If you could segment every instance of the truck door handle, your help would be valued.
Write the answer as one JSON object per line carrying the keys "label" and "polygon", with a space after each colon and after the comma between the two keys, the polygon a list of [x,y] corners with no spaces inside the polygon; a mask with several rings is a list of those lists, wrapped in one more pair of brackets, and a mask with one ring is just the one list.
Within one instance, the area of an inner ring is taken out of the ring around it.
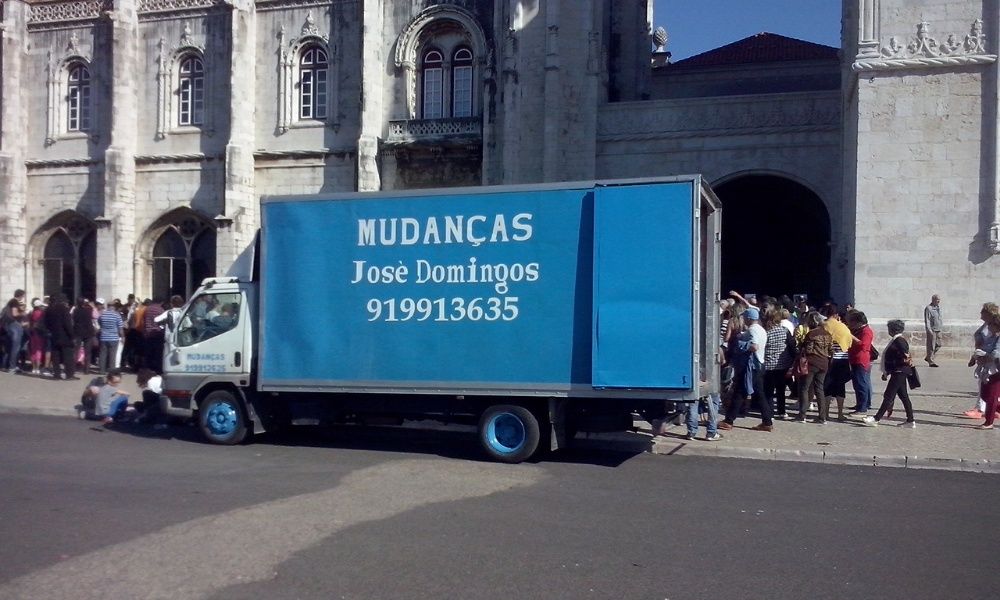
{"label": "truck door handle", "polygon": [[236,352],[234,356],[234,366],[239,367],[241,366],[241,352]]}

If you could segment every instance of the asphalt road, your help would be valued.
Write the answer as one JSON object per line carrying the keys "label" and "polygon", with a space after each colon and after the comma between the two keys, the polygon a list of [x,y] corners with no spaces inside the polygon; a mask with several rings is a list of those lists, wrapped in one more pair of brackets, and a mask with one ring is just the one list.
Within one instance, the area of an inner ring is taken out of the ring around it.
{"label": "asphalt road", "polygon": [[270,598],[573,598],[964,599],[996,598],[1000,578],[995,561],[1000,535],[995,515],[1000,479],[997,475],[583,451],[560,453],[542,462],[512,466],[482,462],[473,438],[460,434],[342,429],[330,433],[306,432],[245,446],[219,447],[197,443],[189,426],[160,431],[134,425],[115,432],[66,418],[2,415],[0,423],[0,598]]}

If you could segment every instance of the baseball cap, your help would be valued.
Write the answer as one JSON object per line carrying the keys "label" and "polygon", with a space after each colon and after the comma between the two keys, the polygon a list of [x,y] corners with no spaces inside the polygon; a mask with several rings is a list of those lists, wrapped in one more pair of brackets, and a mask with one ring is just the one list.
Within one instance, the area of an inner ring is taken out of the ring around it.
{"label": "baseball cap", "polygon": [[95,303],[98,304],[103,305],[105,302],[103,298],[99,297],[95,299]]}
{"label": "baseball cap", "polygon": [[744,311],[743,316],[748,319],[755,320],[759,320],[760,316],[758,308],[750,307]]}

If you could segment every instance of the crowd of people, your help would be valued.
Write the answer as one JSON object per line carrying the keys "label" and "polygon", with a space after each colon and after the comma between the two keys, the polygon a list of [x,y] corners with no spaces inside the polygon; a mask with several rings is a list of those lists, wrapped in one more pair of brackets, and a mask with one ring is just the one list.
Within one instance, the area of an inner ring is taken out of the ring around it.
{"label": "crowd of people", "polygon": [[112,370],[126,368],[136,372],[143,368],[161,372],[165,329],[176,315],[169,309],[183,306],[183,298],[174,295],[167,306],[162,300],[146,299],[140,302],[133,294],[129,294],[125,302],[115,299],[108,303],[102,298],[89,299],[81,296],[71,305],[65,295],[32,299],[28,303],[24,290],[17,290],[0,313],[0,365],[5,372],[24,373],[56,378],[79,379],[78,373],[106,374]]}
{"label": "crowd of people", "polygon": [[[758,410],[762,422],[751,429],[771,433],[775,420],[823,425],[832,420],[831,409],[836,406],[836,420],[874,427],[892,414],[897,397],[901,402],[906,415],[900,426],[913,428],[917,425],[908,391],[921,385],[902,320],[892,319],[886,324],[890,341],[880,350],[874,346],[875,335],[864,312],[852,306],[839,307],[830,301],[815,309],[803,299],[795,303],[788,297],[746,298],[734,291],[720,303],[721,326],[719,348],[721,368],[722,393],[711,397],[704,408],[693,402],[687,406],[687,439],[695,439],[701,419],[706,421],[707,440],[716,441],[750,410]],[[984,303],[980,316],[984,324],[975,332],[975,347],[968,366],[974,367],[979,389],[977,404],[964,413],[965,417],[985,420],[978,429],[993,429],[1000,399],[1000,312],[996,303]],[[924,311],[927,350],[923,359],[929,367],[938,367],[935,358],[940,346],[941,319],[940,300],[936,294]],[[873,416],[871,373],[875,364],[886,386],[880,403]],[[847,409],[847,382],[852,384],[856,405]],[[654,423],[654,434],[665,434],[664,423]]]}
{"label": "crowd of people", "polygon": [[[832,420],[831,409],[836,407],[836,419],[874,427],[891,415],[898,397],[907,416],[900,426],[916,427],[909,389],[920,385],[902,319],[887,322],[890,340],[881,351],[874,347],[875,335],[864,312],[849,305],[842,308],[829,301],[814,309],[803,298],[745,297],[734,291],[719,304],[721,326],[719,344],[722,390],[706,402],[707,440],[717,441],[752,409],[758,411],[762,420],[753,430],[772,432],[775,419],[824,425]],[[175,325],[184,302],[178,295],[168,301],[138,300],[130,293],[126,301],[79,298],[71,307],[65,295],[27,300],[24,290],[17,290],[0,315],[0,365],[4,371],[78,380],[77,372],[103,374],[88,386],[97,402],[95,416],[112,419],[126,404],[117,388],[123,367],[140,374],[140,387],[158,387],[166,329]],[[982,326],[974,333],[975,347],[969,361],[979,385],[978,401],[962,416],[984,420],[979,429],[993,429],[1000,400],[1000,308],[990,301],[981,309]],[[934,295],[924,312],[926,351],[923,361],[935,368],[942,322],[939,296]],[[879,406],[872,416],[872,368],[876,363],[886,386]],[[695,439],[701,419],[699,402],[687,404],[687,438]],[[215,311],[208,306],[196,306],[193,313],[219,312],[210,322],[224,330],[233,326],[225,310]],[[852,384],[856,405],[846,409],[848,381]],[[664,433],[663,423],[654,423],[654,433]]]}

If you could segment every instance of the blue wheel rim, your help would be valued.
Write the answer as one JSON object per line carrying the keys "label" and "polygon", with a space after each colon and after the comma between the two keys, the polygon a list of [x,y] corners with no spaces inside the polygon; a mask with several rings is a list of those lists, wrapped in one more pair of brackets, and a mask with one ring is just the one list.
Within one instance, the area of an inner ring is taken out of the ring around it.
{"label": "blue wheel rim", "polygon": [[219,402],[212,405],[207,412],[205,416],[205,424],[211,435],[218,437],[227,437],[236,431],[240,419],[235,406],[227,402]]}
{"label": "blue wheel rim", "polygon": [[491,449],[502,454],[511,454],[521,449],[526,441],[526,429],[521,419],[512,413],[504,412],[492,416],[487,424],[486,433],[487,442]]}

